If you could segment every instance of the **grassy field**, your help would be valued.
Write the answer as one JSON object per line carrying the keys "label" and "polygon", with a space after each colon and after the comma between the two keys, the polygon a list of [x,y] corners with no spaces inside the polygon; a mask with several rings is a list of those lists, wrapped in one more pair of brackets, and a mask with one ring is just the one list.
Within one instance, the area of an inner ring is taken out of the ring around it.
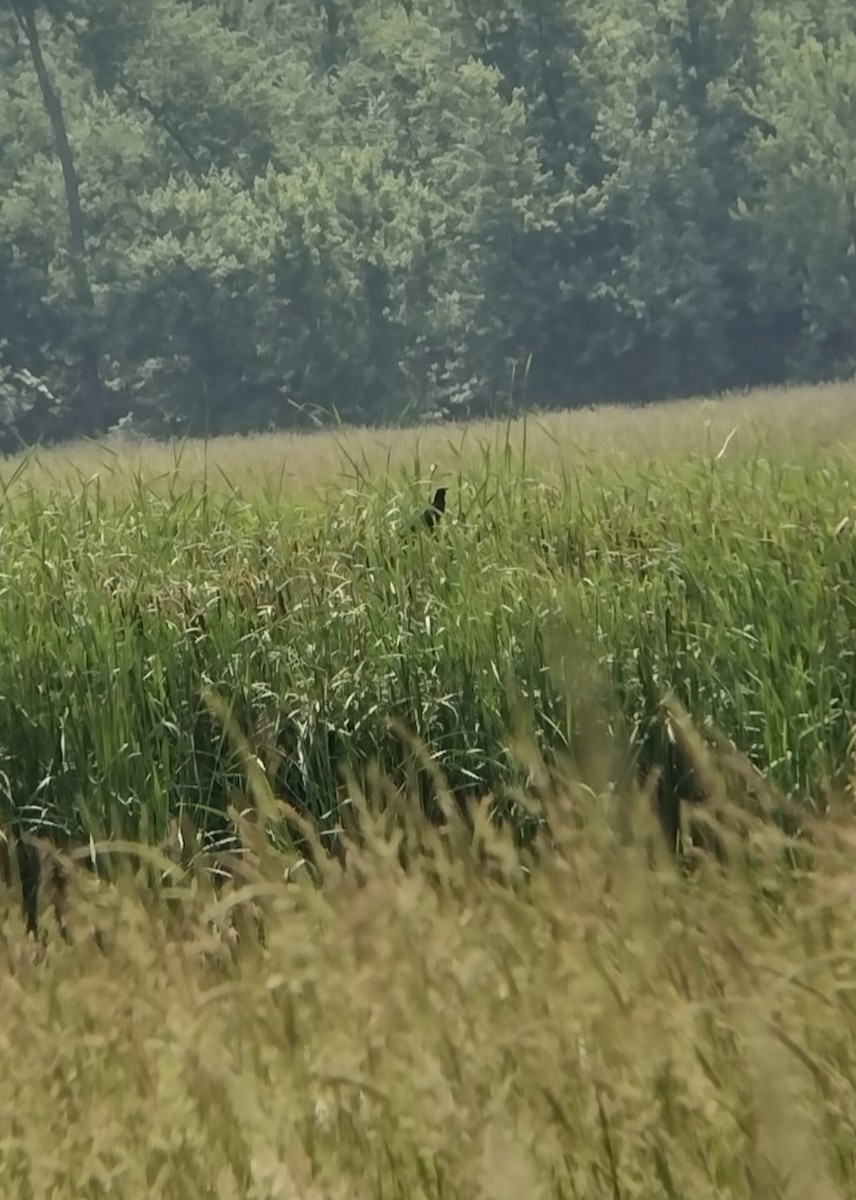
{"label": "grassy field", "polygon": [[[4,1196],[300,1197],[843,1196],[852,1194],[856,1066],[850,801],[856,634],[856,389],[843,386],[412,432],[346,431],[168,447],[116,443],[70,447],[4,463],[0,578],[0,826],[9,845],[33,833],[77,861],[43,877],[45,947],[25,940],[15,885],[2,893],[0,1028],[8,1068],[0,1082],[0,1172]],[[715,822],[728,871],[691,855],[676,866],[651,811],[673,816],[682,797]],[[416,521],[433,484],[449,486],[449,510],[432,538]]]}
{"label": "grassy field", "polygon": [[470,467],[481,468],[486,457],[496,464],[509,450],[538,472],[540,478],[560,483],[584,465],[609,463],[626,470],[636,462],[663,464],[690,456],[709,459],[724,451],[732,459],[759,454],[788,459],[805,451],[856,451],[856,384],[777,389],[632,408],[606,406],[569,412],[545,413],[525,419],[428,426],[417,431],[350,428],[306,434],[282,434],[218,439],[214,442],[192,441],[169,445],[112,438],[99,442],[73,443],[29,459],[21,476],[21,458],[8,459],[0,474],[6,488],[52,494],[57,488],[77,490],[85,480],[96,480],[105,494],[133,500],[142,482],[159,493],[199,484],[247,498],[260,494],[303,500],[319,491],[397,473],[411,480],[432,468],[449,478]]}
{"label": "grassy field", "polygon": [[[852,395],[844,388],[749,397],[744,428],[737,399],[610,413],[565,414],[511,427],[432,431],[421,435],[369,433],[186,447],[166,472],[163,447],[72,449],[5,464],[0,622],[6,652],[0,664],[0,822],[66,839],[113,836],[160,842],[184,811],[215,837],[243,767],[203,691],[223,699],[282,794],[332,832],[347,794],[341,772],[376,764],[402,788],[416,774],[431,788],[399,728],[422,740],[460,798],[493,792],[498,807],[511,811],[511,789],[525,782],[507,750],[511,685],[545,755],[571,755],[579,772],[594,737],[600,746],[594,788],[661,767],[665,793],[682,785],[659,707],[672,690],[697,721],[712,721],[784,791],[814,805],[842,781],[856,701],[854,653],[856,543],[851,440],[856,426]],[[435,537],[412,532],[432,477],[449,485],[449,510]],[[273,482],[276,463],[305,474],[302,493]],[[776,432],[779,450],[766,452],[758,439]],[[456,437],[455,457],[430,470]]]}

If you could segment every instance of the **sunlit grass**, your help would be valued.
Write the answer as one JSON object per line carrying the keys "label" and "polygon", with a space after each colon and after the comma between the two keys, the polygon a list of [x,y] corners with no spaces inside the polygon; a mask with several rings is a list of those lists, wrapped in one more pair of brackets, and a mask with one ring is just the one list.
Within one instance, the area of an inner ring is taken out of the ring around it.
{"label": "sunlit grass", "polygon": [[[604,1196],[835,1197],[849,1195],[856,1162],[856,1020],[852,1000],[852,832],[829,822],[816,827],[799,875],[787,867],[786,843],[767,818],[777,799],[760,786],[730,789],[718,825],[731,863],[726,871],[701,861],[692,878],[681,873],[659,841],[648,798],[632,788],[596,795],[567,777],[527,799],[547,819],[549,830],[526,858],[488,821],[487,805],[473,806],[469,827],[452,820],[441,834],[420,820],[415,800],[391,837],[383,832],[384,794],[354,795],[360,838],[349,842],[345,869],[321,856],[323,880],[314,884],[292,856],[266,847],[257,822],[236,817],[236,850],[218,861],[232,880],[213,891],[206,858],[186,842],[179,866],[164,861],[160,899],[126,875],[107,888],[70,863],[58,919],[46,912],[43,949],[24,941],[13,897],[0,894],[0,1040],[5,1068],[0,1077],[0,1184],[4,1197],[312,1197],[491,1198]],[[525,738],[516,747],[534,777],[550,773]],[[734,780],[755,776],[726,756],[717,765]],[[256,810],[251,794],[236,806]]]}
{"label": "sunlit grass", "polygon": [[834,385],[766,390],[633,408],[612,406],[531,415],[511,420],[486,420],[397,430],[345,427],[308,433],[196,439],[166,444],[109,438],[98,442],[77,442],[33,454],[6,459],[0,467],[0,477],[12,491],[35,489],[42,494],[60,487],[76,490],[86,481],[97,479],[104,493],[133,498],[142,482],[162,493],[200,483],[219,491],[304,499],[327,487],[340,487],[344,478],[356,483],[398,472],[419,476],[433,469],[445,476],[478,468],[488,454],[500,462],[509,449],[544,479],[559,481],[585,464],[608,461],[625,471],[635,463],[668,462],[690,456],[715,457],[787,456],[793,449],[852,457],[856,444],[856,385]]}

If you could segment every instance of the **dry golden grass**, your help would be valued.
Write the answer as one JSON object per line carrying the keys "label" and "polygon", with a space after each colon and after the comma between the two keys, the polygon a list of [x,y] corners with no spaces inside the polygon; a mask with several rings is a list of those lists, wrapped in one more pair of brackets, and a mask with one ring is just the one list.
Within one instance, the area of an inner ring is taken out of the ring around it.
{"label": "dry golden grass", "polygon": [[[411,821],[408,870],[364,811],[365,844],[351,847],[345,871],[331,863],[319,888],[262,843],[256,825],[240,822],[246,852],[233,862],[234,881],[218,897],[192,868],[157,900],[128,880],[112,889],[72,871],[66,943],[49,930],[43,951],[25,942],[12,898],[2,896],[0,1003],[0,1187],[7,1200],[118,1197],[319,1200],[374,1198],[670,1197],[826,1200],[851,1195],[856,1160],[856,1040],[852,828],[825,825],[799,875],[785,871],[784,841],[743,807],[723,824],[733,863],[726,873],[708,864],[688,880],[660,853],[644,797],[599,799],[568,781],[546,803],[554,837],[529,877],[507,842],[476,813],[474,836],[450,827],[446,841]],[[624,812],[621,837],[599,815],[610,808]]]}
{"label": "dry golden grass", "polygon": [[856,446],[856,384],[765,390],[632,408],[611,406],[536,415],[510,422],[486,421],[397,430],[345,427],[335,431],[231,437],[171,444],[126,442],[114,437],[100,442],[76,442],[31,456],[24,467],[20,456],[5,460],[0,475],[6,484],[49,491],[58,485],[75,487],[97,475],[106,489],[119,494],[132,492],[137,478],[149,483],[168,480],[179,489],[199,480],[249,496],[266,488],[285,496],[299,495],[358,473],[366,477],[401,470],[412,472],[417,459],[424,476],[435,466],[438,477],[462,470],[483,459],[485,447],[495,454],[526,450],[527,460],[543,475],[559,475],[591,459],[613,461],[617,466],[686,455],[747,454],[823,450],[851,452]]}

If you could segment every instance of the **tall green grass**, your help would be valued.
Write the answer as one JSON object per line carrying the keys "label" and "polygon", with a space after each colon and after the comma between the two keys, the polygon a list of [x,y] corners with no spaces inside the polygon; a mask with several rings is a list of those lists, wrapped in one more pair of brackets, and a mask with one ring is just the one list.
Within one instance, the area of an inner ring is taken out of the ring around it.
{"label": "tall green grass", "polygon": [[[184,812],[212,837],[229,834],[224,814],[241,785],[242,769],[220,721],[202,700],[206,689],[221,696],[281,794],[329,831],[337,827],[350,794],[342,772],[375,762],[401,790],[427,777],[401,729],[423,742],[459,797],[493,795],[495,806],[523,822],[513,791],[525,778],[507,750],[514,696],[524,705],[544,753],[569,755],[597,789],[657,766],[675,773],[659,705],[673,691],[699,723],[715,722],[784,792],[817,806],[846,773],[856,702],[856,540],[852,469],[846,462],[692,461],[664,470],[639,466],[622,478],[600,463],[563,479],[540,479],[518,455],[494,459],[487,450],[482,462],[449,479],[449,511],[433,538],[413,525],[427,494],[428,482],[389,474],[371,479],[355,464],[351,482],[301,507],[270,492],[243,499],[239,482],[220,478],[188,489],[140,484],[131,499],[111,500],[94,480],[70,491],[10,492],[3,501],[0,565],[0,826],[45,832],[59,841],[109,837],[161,841]],[[594,734],[609,754],[589,753]]]}

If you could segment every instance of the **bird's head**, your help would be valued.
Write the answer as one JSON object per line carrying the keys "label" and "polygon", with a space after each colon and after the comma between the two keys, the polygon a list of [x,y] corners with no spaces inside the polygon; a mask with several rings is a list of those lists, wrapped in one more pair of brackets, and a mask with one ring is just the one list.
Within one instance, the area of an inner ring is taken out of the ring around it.
{"label": "bird's head", "polygon": [[432,502],[432,506],[436,509],[441,512],[445,511],[447,487],[441,487],[436,489]]}

